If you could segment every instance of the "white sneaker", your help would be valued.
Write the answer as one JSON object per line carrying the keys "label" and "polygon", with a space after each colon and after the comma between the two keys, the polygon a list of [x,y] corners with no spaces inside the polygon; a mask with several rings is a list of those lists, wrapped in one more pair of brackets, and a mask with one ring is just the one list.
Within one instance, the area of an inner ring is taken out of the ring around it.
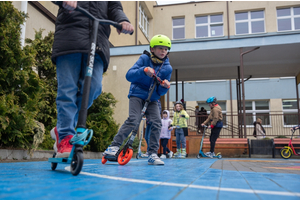
{"label": "white sneaker", "polygon": [[171,150],[168,155],[169,155],[169,158],[172,158],[173,156],[173,152]]}
{"label": "white sneaker", "polygon": [[149,157],[149,153],[147,151],[146,153],[141,155],[142,158],[148,158]]}
{"label": "white sneaker", "polygon": [[212,158],[213,158],[213,154],[210,152],[208,152],[204,154],[207,155],[205,156]]}
{"label": "white sneaker", "polygon": [[103,155],[112,155],[112,156],[116,155],[117,151],[118,153],[119,147],[117,146],[111,146],[110,148],[110,146],[104,151]]}
{"label": "white sneaker", "polygon": [[166,159],[166,155],[162,154],[160,157],[160,159]]}
{"label": "white sneaker", "polygon": [[152,153],[149,157],[148,161],[148,165],[164,165],[164,162],[160,160],[160,159],[157,155],[156,153]]}

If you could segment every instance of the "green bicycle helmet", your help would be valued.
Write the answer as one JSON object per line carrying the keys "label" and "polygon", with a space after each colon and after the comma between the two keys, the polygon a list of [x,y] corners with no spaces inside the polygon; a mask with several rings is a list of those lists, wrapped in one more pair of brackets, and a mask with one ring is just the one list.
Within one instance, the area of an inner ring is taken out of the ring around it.
{"label": "green bicycle helmet", "polygon": [[157,35],[153,36],[150,42],[150,47],[152,48],[156,46],[164,46],[168,47],[169,51],[171,47],[171,41],[167,36],[159,34],[160,35]]}
{"label": "green bicycle helmet", "polygon": [[207,104],[214,103],[216,103],[217,100],[215,96],[211,96],[213,97],[208,98],[206,101]]}

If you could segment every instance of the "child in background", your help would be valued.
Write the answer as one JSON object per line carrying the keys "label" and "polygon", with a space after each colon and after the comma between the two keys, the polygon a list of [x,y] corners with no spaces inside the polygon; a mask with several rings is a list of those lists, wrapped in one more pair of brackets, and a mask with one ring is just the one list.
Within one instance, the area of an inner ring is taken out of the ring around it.
{"label": "child in background", "polygon": [[161,118],[157,100],[162,96],[166,94],[170,86],[169,82],[171,77],[172,69],[169,61],[168,54],[171,47],[171,41],[166,35],[155,35],[150,41],[150,46],[151,54],[145,50],[136,63],[129,70],[126,75],[126,79],[131,83],[128,96],[129,100],[129,116],[119,130],[117,134],[114,138],[110,146],[105,150],[104,155],[116,155],[122,143],[132,131],[138,122],[142,109],[148,96],[149,90],[154,82],[153,75],[156,74],[163,82],[157,85],[152,95],[147,109],[145,113],[147,120],[152,123],[149,144],[149,150],[148,165],[164,165],[164,162],[156,155],[159,148],[159,140],[161,129]]}
{"label": "child in background", "polygon": [[[177,101],[175,104],[175,111],[173,121],[171,125],[172,126],[176,126],[175,132],[176,136],[176,138],[177,152],[173,155],[176,157],[180,157],[178,156],[185,158],[186,156],[186,140],[184,130],[183,128],[187,128],[187,119],[189,119],[189,116],[186,111],[185,111],[181,101]],[[181,148],[182,145],[182,150]]]}
{"label": "child in background", "polygon": [[161,144],[163,148],[163,153],[160,158],[162,159],[166,158],[166,152],[170,152],[168,154],[169,158],[172,158],[173,154],[173,152],[169,150],[167,146],[168,142],[171,137],[171,132],[173,128],[171,126],[170,128],[168,127],[172,124],[172,120],[169,117],[169,112],[168,110],[164,110],[163,113],[163,119],[161,120],[162,124],[161,132],[160,137]]}

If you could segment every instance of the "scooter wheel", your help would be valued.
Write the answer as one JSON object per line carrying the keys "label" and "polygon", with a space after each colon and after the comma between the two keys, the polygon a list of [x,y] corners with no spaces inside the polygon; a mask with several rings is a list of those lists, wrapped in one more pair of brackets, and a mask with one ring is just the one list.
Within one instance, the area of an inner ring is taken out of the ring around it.
{"label": "scooter wheel", "polygon": [[121,151],[118,157],[118,163],[121,165],[125,165],[129,162],[132,157],[133,153],[133,150],[129,148],[128,148],[124,156],[123,153],[124,150]]}
{"label": "scooter wheel", "polygon": [[102,164],[105,164],[107,161],[107,159],[105,159],[105,156],[102,156]]}
{"label": "scooter wheel", "polygon": [[289,159],[292,155],[292,153],[289,148],[282,148],[280,151],[280,153],[281,157],[285,159]]}
{"label": "scooter wheel", "polygon": [[198,153],[197,158],[198,159],[202,158],[201,157]]}
{"label": "scooter wheel", "polygon": [[[56,169],[57,165],[57,163],[51,163],[51,169],[54,170]],[[56,154],[55,152],[53,155],[53,158],[55,158]]]}
{"label": "scooter wheel", "polygon": [[82,168],[83,164],[83,153],[79,151],[80,152],[74,152],[74,153],[71,163],[71,173],[75,176],[77,176],[80,172]]}
{"label": "scooter wheel", "polygon": [[137,153],[136,158],[137,159],[139,159],[139,155]]}
{"label": "scooter wheel", "polygon": [[222,157],[222,155],[220,154],[216,157],[219,159],[223,158]]}

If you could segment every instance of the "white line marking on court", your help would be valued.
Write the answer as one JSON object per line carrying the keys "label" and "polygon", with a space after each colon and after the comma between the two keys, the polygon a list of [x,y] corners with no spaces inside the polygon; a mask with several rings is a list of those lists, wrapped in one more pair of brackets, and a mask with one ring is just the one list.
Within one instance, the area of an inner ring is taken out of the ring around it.
{"label": "white line marking on court", "polygon": [[[109,162],[105,164],[115,165],[119,165],[119,163],[117,162]],[[84,164],[84,166],[97,165],[102,165],[102,163],[99,163],[95,164]],[[138,160],[140,161],[130,161],[130,163],[135,162],[140,162],[143,160]]]}
{"label": "white line marking on court", "polygon": [[[95,177],[108,179],[122,181],[138,183],[154,185],[160,185],[167,186],[180,187],[184,188],[186,187],[190,188],[203,189],[215,190],[231,192],[250,193],[263,194],[272,195],[293,196],[295,196],[300,197],[300,193],[290,192],[281,192],[277,191],[261,190],[241,189],[237,188],[222,188],[209,186],[195,185],[184,184],[172,183],[156,181],[151,181],[136,179],[125,178],[112,176],[103,175],[85,172],[80,172],[80,174],[91,176]],[[68,167],[65,167],[65,170],[70,171],[70,166],[66,166]],[[136,161],[134,162],[138,162],[140,161]]]}

